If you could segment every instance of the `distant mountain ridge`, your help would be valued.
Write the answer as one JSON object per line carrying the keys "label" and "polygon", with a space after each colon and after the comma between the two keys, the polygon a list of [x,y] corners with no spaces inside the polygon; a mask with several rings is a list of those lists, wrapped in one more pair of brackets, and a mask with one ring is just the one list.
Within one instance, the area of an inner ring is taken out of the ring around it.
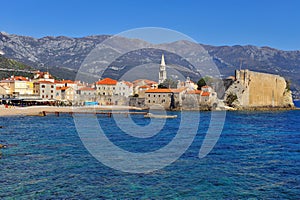
{"label": "distant mountain ridge", "polygon": [[[86,57],[95,47],[106,39],[110,37],[109,35],[100,35],[78,38],[64,37],[66,36],[35,38],[26,36],[22,36],[0,32],[0,50],[5,53],[5,57],[17,60],[38,69],[44,69],[47,67],[56,77],[74,79],[77,71]],[[241,68],[247,68],[251,70],[282,75],[291,81],[293,91],[296,96],[300,97],[300,51],[283,51],[268,47],[258,47],[250,45],[242,46],[238,45],[232,46],[214,46],[201,44],[208,53],[221,72],[225,77],[234,74],[234,70]],[[135,66],[150,63],[159,63],[162,51],[153,47],[148,49],[142,49],[136,52],[132,52],[119,58],[113,63],[111,63],[105,75],[114,78],[118,78]],[[200,74],[186,61],[181,59],[175,55],[170,54],[166,56],[166,61],[171,60],[185,76],[190,75],[192,79],[196,80]],[[147,42],[140,40],[128,39],[124,38],[119,46],[127,47],[128,45],[142,46]],[[177,47],[180,42],[165,44],[160,44],[160,46],[167,46],[171,48]],[[189,45],[191,52],[196,45]],[[116,51],[112,48],[111,51]]]}

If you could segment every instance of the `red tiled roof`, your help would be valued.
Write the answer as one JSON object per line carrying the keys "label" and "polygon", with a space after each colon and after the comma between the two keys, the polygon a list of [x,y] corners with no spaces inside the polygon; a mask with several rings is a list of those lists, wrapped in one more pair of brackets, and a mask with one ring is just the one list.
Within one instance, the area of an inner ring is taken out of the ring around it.
{"label": "red tiled roof", "polygon": [[143,86],[138,87],[144,89],[150,88],[151,88],[151,87],[147,85],[143,85]]}
{"label": "red tiled roof", "polygon": [[172,93],[172,90],[170,89],[150,89],[145,92],[147,93]]}
{"label": "red tiled roof", "polygon": [[56,90],[65,90],[71,87],[56,87]]}
{"label": "red tiled roof", "polygon": [[15,76],[14,79],[15,80],[27,81],[29,79],[22,76]]}
{"label": "red tiled roof", "polygon": [[98,85],[116,85],[117,83],[117,81],[110,78],[105,78],[95,83]]}
{"label": "red tiled roof", "polygon": [[134,85],[130,82],[126,81],[124,81],[125,84],[130,87]]}
{"label": "red tiled roof", "polygon": [[202,88],[210,88],[210,86],[204,85],[206,86],[202,86]]}
{"label": "red tiled roof", "polygon": [[13,81],[28,81],[28,78],[21,76],[15,76],[13,77],[7,78],[4,80]]}
{"label": "red tiled roof", "polygon": [[88,87],[82,87],[84,88],[80,88],[79,90],[88,91],[94,91],[95,89]]}
{"label": "red tiled roof", "polygon": [[199,94],[199,95],[203,92],[200,90],[191,90],[186,93],[191,94]]}
{"label": "red tiled roof", "polygon": [[58,81],[60,80],[55,80],[55,84],[56,83],[60,84],[58,83],[63,84],[67,83],[71,84],[75,84],[75,82],[71,80],[62,80]]}
{"label": "red tiled roof", "polygon": [[200,95],[203,96],[210,96],[210,92],[204,92]]}

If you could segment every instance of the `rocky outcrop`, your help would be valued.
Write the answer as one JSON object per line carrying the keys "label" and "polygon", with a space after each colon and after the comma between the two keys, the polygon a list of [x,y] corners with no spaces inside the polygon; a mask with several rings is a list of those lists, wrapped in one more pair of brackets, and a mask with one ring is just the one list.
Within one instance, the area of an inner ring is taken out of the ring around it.
{"label": "rocky outcrop", "polygon": [[226,92],[225,97],[225,101],[228,106],[234,107],[238,109],[245,109],[284,108],[293,108],[294,106],[291,92],[287,86],[287,82],[283,77],[276,75],[264,73],[255,72],[247,70],[237,70],[234,83],[230,86]]}

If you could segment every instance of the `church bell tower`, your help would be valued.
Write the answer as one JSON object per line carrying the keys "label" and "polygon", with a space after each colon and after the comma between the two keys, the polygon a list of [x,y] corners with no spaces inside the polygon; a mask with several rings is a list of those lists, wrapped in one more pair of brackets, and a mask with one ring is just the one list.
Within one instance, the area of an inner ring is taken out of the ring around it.
{"label": "church bell tower", "polygon": [[162,54],[161,62],[159,70],[159,79],[158,83],[160,84],[162,83],[167,79],[166,68],[164,57],[164,54]]}

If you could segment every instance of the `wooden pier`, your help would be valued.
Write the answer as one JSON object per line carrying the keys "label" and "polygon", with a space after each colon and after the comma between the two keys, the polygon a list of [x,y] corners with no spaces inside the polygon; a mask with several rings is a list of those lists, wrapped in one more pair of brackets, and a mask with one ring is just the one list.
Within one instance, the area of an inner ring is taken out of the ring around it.
{"label": "wooden pier", "polygon": [[105,116],[110,117],[117,114],[119,115],[123,115],[127,117],[129,116],[127,115],[145,115],[149,113],[145,112],[78,112],[74,111],[70,112],[56,111],[42,111],[41,114],[41,116],[47,116],[49,114],[53,114],[58,117],[62,114],[67,114],[71,115],[78,114],[86,114],[101,115]]}

